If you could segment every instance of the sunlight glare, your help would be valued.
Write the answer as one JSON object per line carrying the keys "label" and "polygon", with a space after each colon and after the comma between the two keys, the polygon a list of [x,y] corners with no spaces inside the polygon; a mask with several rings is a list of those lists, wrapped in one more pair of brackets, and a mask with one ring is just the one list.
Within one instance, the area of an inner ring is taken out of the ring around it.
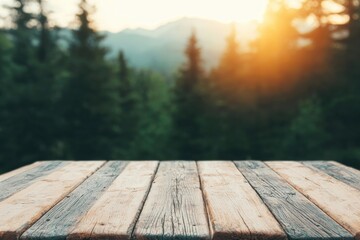
{"label": "sunlight glare", "polygon": [[[112,31],[117,31],[121,29],[141,27],[149,29],[157,27],[170,21],[185,17],[189,17],[200,18],[218,21],[225,23],[238,22],[260,21],[263,17],[267,4],[267,0],[251,0],[247,1],[241,0],[178,0],[154,0],[150,1],[138,0],[92,0],[92,3],[96,4],[98,11],[95,20],[99,29],[106,29]],[[54,1],[61,2],[56,0],[51,0]]]}
{"label": "sunlight glare", "polygon": [[[128,28],[139,28],[153,29],[167,23],[184,17],[199,18],[218,21],[224,23],[238,22],[243,23],[253,21],[261,21],[267,6],[268,0],[178,0],[153,0],[149,1],[143,0],[88,0],[97,7],[97,11],[94,17],[95,25],[98,30],[105,30],[115,32]],[[78,11],[78,6],[79,0],[47,0],[48,6],[50,13],[50,19],[59,26],[64,27],[71,27],[74,23],[75,15]],[[0,5],[0,16],[4,15],[4,10]],[[5,3],[10,3],[14,0],[1,0]]]}

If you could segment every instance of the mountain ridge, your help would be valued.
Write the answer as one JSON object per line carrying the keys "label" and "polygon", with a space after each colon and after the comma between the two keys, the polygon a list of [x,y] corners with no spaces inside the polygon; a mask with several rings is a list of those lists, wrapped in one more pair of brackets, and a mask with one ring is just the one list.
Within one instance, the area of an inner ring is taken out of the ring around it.
{"label": "mountain ridge", "polygon": [[212,20],[186,17],[165,24],[151,30],[142,28],[130,29],[125,29],[117,33],[103,32],[105,36],[104,45],[110,49],[109,58],[115,58],[120,50],[124,52],[131,66],[142,68],[152,69],[167,75],[174,73],[179,67],[185,59],[183,53],[190,35],[194,30],[199,40],[199,45],[202,50],[204,66],[208,69],[216,65],[226,45],[226,39],[230,32],[233,25],[236,27],[240,44],[243,51],[247,51],[249,42],[256,37],[256,30],[257,26],[256,22],[227,24]]}

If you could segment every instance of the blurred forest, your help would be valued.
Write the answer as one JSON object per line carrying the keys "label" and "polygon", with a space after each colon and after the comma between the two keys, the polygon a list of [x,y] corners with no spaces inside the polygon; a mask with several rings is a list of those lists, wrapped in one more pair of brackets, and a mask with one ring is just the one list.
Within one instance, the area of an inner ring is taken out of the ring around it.
{"label": "blurred forest", "polygon": [[[4,171],[38,160],[58,159],[79,160],[104,159],[158,159],[162,160],[179,159],[233,159],[336,160],[360,169],[360,0],[298,0],[295,5],[285,0],[269,0],[268,8],[262,24],[258,30],[258,38],[251,44],[251,52],[242,53],[235,30],[228,36],[226,49],[217,67],[208,72],[204,70],[202,54],[195,31],[190,37],[184,52],[187,59],[171,83],[158,73],[129,66],[123,53],[119,52],[117,59],[108,60],[105,56],[108,50],[102,46],[103,36],[95,30],[92,20],[93,6],[82,0],[76,17],[78,28],[72,30],[73,36],[65,49],[59,42],[57,28],[49,25],[46,2],[42,0],[16,0],[16,5],[9,7],[12,19],[11,27],[0,30],[0,171]],[[312,30],[302,31],[299,25],[312,21]],[[28,12],[27,4],[37,4],[39,11]],[[328,8],[328,4],[337,4],[336,11]]]}

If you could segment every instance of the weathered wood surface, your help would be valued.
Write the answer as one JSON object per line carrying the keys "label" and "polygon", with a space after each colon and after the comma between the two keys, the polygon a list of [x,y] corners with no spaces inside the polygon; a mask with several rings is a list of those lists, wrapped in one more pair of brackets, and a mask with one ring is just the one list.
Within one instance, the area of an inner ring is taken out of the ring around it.
{"label": "weathered wood surface", "polygon": [[142,240],[151,239],[210,239],[210,234],[207,220],[207,216],[200,186],[199,177],[195,161],[185,162],[181,160],[176,162],[161,162],[153,183],[149,194],[135,229],[135,237]]}
{"label": "weathered wood surface", "polygon": [[130,238],[136,222],[146,198],[158,166],[158,161],[151,161],[147,162],[130,162],[125,169],[100,198],[84,216],[71,233],[67,239],[128,239]]}
{"label": "weathered wood surface", "polygon": [[66,164],[65,162],[55,161],[51,161],[53,162],[44,162],[28,170],[6,179],[0,182],[0,201],[1,201],[12,195],[17,192],[29,186],[38,178],[44,176],[48,174],[57,168],[62,166]]}
{"label": "weathered wood surface", "polygon": [[0,174],[0,182],[4,180],[17,175],[24,172],[29,170],[43,163],[44,162],[37,162],[30,164],[14,170],[10,172],[2,174],[1,176]]}
{"label": "weathered wood surface", "polygon": [[307,166],[311,166],[316,168],[341,181],[351,186],[360,190],[360,172],[352,168],[343,165],[333,161],[329,162],[319,161],[311,161],[307,162],[302,162]]}
{"label": "weathered wood surface", "polygon": [[13,239],[18,239],[20,235],[52,207],[80,184],[90,175],[105,163],[103,162],[87,162],[83,163],[79,162],[72,162],[48,175],[41,178],[36,182],[19,192],[0,202],[0,239],[12,240]]}
{"label": "weathered wood surface", "polygon": [[299,191],[312,201],[326,213],[351,233],[358,239],[360,239],[360,191],[326,174],[320,171],[316,171],[300,163],[294,162],[268,162],[267,164],[280,175],[285,179]]}
{"label": "weathered wood surface", "polygon": [[147,161],[130,162],[114,161],[104,161],[64,162],[37,162],[6,174],[0,175],[0,240],[20,240],[113,239],[136,239],[141,240],[154,239],[186,239],[213,240],[250,239],[259,240],[263,239],[340,240],[360,239],[360,191],[358,187],[360,172],[335,162],[300,162],[221,161],[207,162],[183,161],[167,162]]}
{"label": "weathered wood surface", "polygon": [[117,161],[112,161],[107,163],[95,173],[86,180],[77,188],[49,211],[30,228],[20,237],[23,239],[29,239],[33,240],[42,239],[65,240],[69,234],[73,231],[76,225],[81,218],[100,197],[123,170],[127,164],[127,162]]}
{"label": "weathered wood surface", "polygon": [[215,161],[211,162],[198,162],[199,172],[203,190],[206,201],[209,214],[209,219],[213,232],[213,239],[286,239],[286,236],[279,224],[258,196],[252,187],[248,183],[236,167],[233,162],[226,162]]}
{"label": "weathered wood surface", "polygon": [[239,161],[234,163],[256,191],[282,226],[290,239],[353,239],[353,236],[328,216],[313,203],[297,191],[283,179],[267,166],[263,163],[259,161]]}

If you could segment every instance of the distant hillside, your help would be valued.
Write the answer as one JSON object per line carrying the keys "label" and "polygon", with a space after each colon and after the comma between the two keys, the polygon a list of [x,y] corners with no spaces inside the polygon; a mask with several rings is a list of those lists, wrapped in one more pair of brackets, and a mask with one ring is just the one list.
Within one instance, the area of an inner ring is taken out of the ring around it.
{"label": "distant hillside", "polygon": [[[201,47],[203,51],[203,59],[207,69],[216,65],[225,47],[226,39],[231,29],[231,24],[225,24],[209,20],[190,18],[184,18],[182,19],[168,23],[153,30],[139,29],[127,29],[117,33],[105,32],[106,38],[104,43],[111,51],[109,57],[115,57],[120,49],[124,51],[131,65],[137,67],[155,69],[165,74],[169,74],[173,73],[177,70],[184,60],[183,52],[187,41],[192,31],[195,31],[199,39]],[[248,42],[256,36],[256,23],[252,22],[247,24],[237,24],[238,36],[244,50],[248,49]]]}

